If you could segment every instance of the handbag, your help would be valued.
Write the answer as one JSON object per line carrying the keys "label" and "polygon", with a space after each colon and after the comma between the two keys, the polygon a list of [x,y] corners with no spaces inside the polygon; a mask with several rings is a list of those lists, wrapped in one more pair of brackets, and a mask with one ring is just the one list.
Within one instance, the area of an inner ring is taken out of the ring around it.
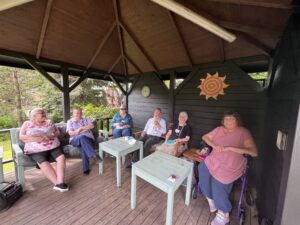
{"label": "handbag", "polygon": [[23,194],[23,189],[21,185],[21,184],[18,183],[14,181],[15,182],[2,182],[2,184],[6,184],[0,191],[0,212],[5,211],[11,207]]}

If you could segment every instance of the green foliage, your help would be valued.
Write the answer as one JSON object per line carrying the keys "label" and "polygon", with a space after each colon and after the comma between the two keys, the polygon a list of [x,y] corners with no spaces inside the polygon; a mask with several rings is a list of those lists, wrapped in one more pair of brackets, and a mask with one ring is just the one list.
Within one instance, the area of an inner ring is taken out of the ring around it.
{"label": "green foliage", "polygon": [[90,119],[98,119],[112,117],[117,111],[118,113],[118,109],[116,108],[111,107],[107,106],[99,105],[101,106],[96,106],[90,103],[84,106],[76,105],[79,106],[83,109],[84,115],[86,117]]}
{"label": "green foliage", "polygon": [[[0,140],[0,146],[3,146],[3,160],[7,160],[12,159],[12,154],[11,143],[8,137],[6,140]],[[14,163],[12,162],[13,163],[4,164],[3,166],[4,174],[8,172],[13,171],[14,167]]]}
{"label": "green foliage", "polygon": [[56,113],[52,113],[52,114],[47,115],[48,119],[49,119],[55,122],[56,123],[61,123],[59,122],[63,121],[63,116],[62,118],[61,114]]}
{"label": "green foliage", "polygon": [[258,80],[263,79],[267,79],[268,75],[268,72],[260,72],[258,73],[249,73],[249,74],[253,79]]}
{"label": "green foliage", "polygon": [[0,129],[6,129],[8,128],[17,127],[17,122],[12,116],[8,115],[3,115],[1,116],[0,117]]}

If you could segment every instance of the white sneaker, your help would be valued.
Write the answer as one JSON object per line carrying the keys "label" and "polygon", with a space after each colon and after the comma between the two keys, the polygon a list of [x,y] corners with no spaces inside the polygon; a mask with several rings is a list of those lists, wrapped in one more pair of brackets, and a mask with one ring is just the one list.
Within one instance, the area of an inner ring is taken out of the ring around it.
{"label": "white sneaker", "polygon": [[207,198],[208,204],[209,204],[210,212],[213,213],[217,211],[217,209],[215,205],[214,200],[213,200],[209,198]]}
{"label": "white sneaker", "polygon": [[218,212],[215,217],[211,222],[211,225],[227,225],[225,224],[229,223],[230,219],[229,220],[229,215],[227,216],[225,216],[225,214],[219,211]]}

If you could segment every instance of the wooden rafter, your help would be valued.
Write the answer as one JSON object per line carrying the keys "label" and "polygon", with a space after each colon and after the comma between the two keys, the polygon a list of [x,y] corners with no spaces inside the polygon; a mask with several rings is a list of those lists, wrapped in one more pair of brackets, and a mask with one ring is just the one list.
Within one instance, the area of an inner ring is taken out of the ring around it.
{"label": "wooden rafter", "polygon": [[53,1],[54,0],[48,0],[43,20],[43,22],[39,39],[36,55],[37,60],[40,56],[43,44],[46,31],[50,14]]}
{"label": "wooden rafter", "polygon": [[258,26],[253,26],[245,25],[237,23],[226,21],[220,21],[220,23],[219,24],[225,28],[232,29],[230,30],[240,31],[245,33],[249,33],[256,34],[254,33],[261,34],[269,36],[273,36],[278,37],[281,33],[280,31],[270,30],[272,29],[261,28]]}
{"label": "wooden rafter", "polygon": [[24,59],[28,64],[42,75],[50,82],[55,86],[61,91],[63,91],[63,89],[61,85],[50,75],[40,66],[36,63],[34,59],[30,57],[24,56]]}
{"label": "wooden rafter", "polygon": [[117,0],[113,0],[114,7],[114,11],[116,20],[117,27],[119,40],[120,47],[122,59],[123,67],[125,75],[127,75],[127,69],[125,60],[124,55],[125,57],[124,50],[123,39],[121,31],[119,15],[118,4]]}
{"label": "wooden rafter", "polygon": [[184,50],[190,65],[192,66],[193,64],[193,62],[190,54],[188,50],[187,46],[180,30],[172,12],[168,11],[168,12],[170,19],[170,20],[176,31],[176,33]]}
{"label": "wooden rafter", "polygon": [[140,79],[141,75],[137,76],[135,80],[133,82],[130,88],[127,93],[129,95],[130,95],[134,88],[139,79]]}
{"label": "wooden rafter", "polygon": [[107,72],[108,74],[111,73],[111,72],[120,60],[121,60],[122,56],[120,55],[113,63]]}
{"label": "wooden rafter", "polygon": [[136,37],[122,21],[120,24],[120,25],[123,30],[127,33],[137,46],[144,56],[148,61],[156,72],[158,71],[158,69],[156,65],[153,60],[142,46],[138,41]]}
{"label": "wooden rafter", "polygon": [[121,85],[114,77],[115,76],[109,75],[110,79],[116,84],[124,95],[127,95],[127,93]]}
{"label": "wooden rafter", "polygon": [[99,54],[103,48],[107,41],[111,35],[115,28],[117,23],[116,24],[116,20],[112,25],[109,30],[105,36],[101,41],[99,44],[99,45],[93,56],[89,62],[87,66],[87,69],[91,67],[91,66],[94,62],[96,58]]}
{"label": "wooden rafter", "polygon": [[70,92],[76,88],[80,83],[88,77],[89,73],[88,71],[85,71],[84,74],[75,81],[70,85],[69,90]]}
{"label": "wooden rafter", "polygon": [[125,55],[125,57],[126,61],[130,63],[139,73],[144,73],[142,71],[136,63],[127,55]]}
{"label": "wooden rafter", "polygon": [[175,89],[174,94],[175,95],[179,94],[179,93],[183,88],[195,75],[199,70],[199,68],[194,68],[188,75],[184,80],[183,82],[179,84],[179,86]]}
{"label": "wooden rafter", "polygon": [[265,44],[263,43],[259,40],[255,38],[250,35],[245,33],[239,32],[236,31],[236,34],[255,47],[259,49],[265,54],[269,56],[272,52],[272,48],[271,48]]}
{"label": "wooden rafter", "polygon": [[212,2],[216,2],[230,4],[244,5],[249,6],[253,6],[269,8],[282,9],[291,9],[292,7],[292,6],[284,4],[279,3],[258,1],[244,0],[206,0]]}

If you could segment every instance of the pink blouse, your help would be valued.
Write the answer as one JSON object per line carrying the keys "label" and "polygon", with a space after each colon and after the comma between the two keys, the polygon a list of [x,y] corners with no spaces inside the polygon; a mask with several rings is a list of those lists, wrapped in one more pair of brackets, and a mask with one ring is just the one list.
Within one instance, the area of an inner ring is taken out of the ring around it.
{"label": "pink blouse", "polygon": [[[25,134],[28,136],[35,137],[46,135],[49,135],[55,132],[56,128],[54,123],[50,120],[46,120],[44,124],[41,126],[39,126],[35,124],[31,121],[27,121],[25,122],[27,126]],[[60,142],[58,138],[56,136],[54,139],[46,141],[38,142],[31,142],[25,143],[24,151],[26,155],[27,154],[37,153],[47,151],[56,148],[60,146]]]}
{"label": "pink blouse", "polygon": [[[209,171],[213,177],[223,184],[227,184],[231,183],[237,179],[242,176],[245,171],[247,160],[243,155],[232,151],[216,152],[218,151],[213,150],[210,155],[205,158],[205,163]],[[250,132],[246,128],[242,127],[237,127],[234,131],[229,133],[225,133],[223,126],[219,126],[209,133],[212,137],[213,143],[220,146],[229,147],[236,147],[241,148],[245,147],[243,142],[248,139],[252,139]]]}

